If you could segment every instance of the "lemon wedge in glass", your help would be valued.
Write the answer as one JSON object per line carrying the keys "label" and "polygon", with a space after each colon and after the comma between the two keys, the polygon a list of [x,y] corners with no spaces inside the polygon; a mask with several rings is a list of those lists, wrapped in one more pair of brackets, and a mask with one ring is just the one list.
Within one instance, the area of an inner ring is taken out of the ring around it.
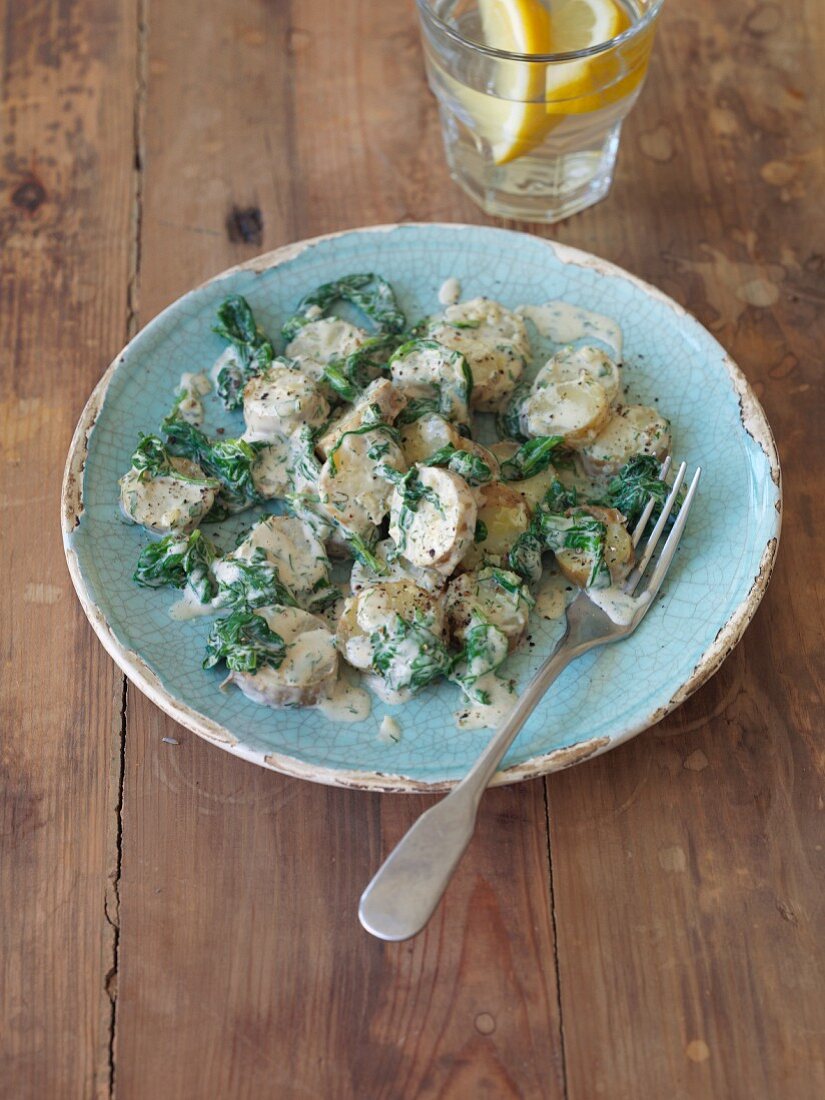
{"label": "lemon wedge in glass", "polygon": [[[490,95],[464,88],[462,95],[480,130],[490,143],[494,161],[498,165],[506,164],[539,145],[553,124],[545,108],[545,66],[535,63],[501,60],[496,67],[496,94]],[[485,44],[501,50],[523,54],[545,54],[551,52],[550,15],[541,0],[480,0],[479,10]],[[473,102],[468,101],[468,91]]]}
{"label": "lemon wedge in glass", "polygon": [[[500,59],[495,64],[495,92],[489,93],[464,86],[447,77],[457,96],[473,119],[477,130],[490,145],[494,163],[501,167],[538,147],[550,131],[560,124],[564,116],[596,109],[603,104],[596,89],[620,76],[618,60],[598,57],[567,62],[545,63]],[[549,7],[541,0],[479,0],[478,6],[484,43],[496,49],[529,56],[578,51],[610,40],[630,25],[629,19],[614,0],[553,0]],[[622,84],[622,95],[631,90]]]}
{"label": "lemon wedge in glass", "polygon": [[[564,53],[582,50],[608,42],[630,26],[630,19],[614,0],[554,0],[550,15],[552,48],[553,53]],[[546,68],[547,112],[554,114],[583,113],[603,105],[597,91],[612,83],[619,74],[620,62],[611,52],[605,55],[573,61],[553,63]],[[622,95],[630,90],[624,89]]]}

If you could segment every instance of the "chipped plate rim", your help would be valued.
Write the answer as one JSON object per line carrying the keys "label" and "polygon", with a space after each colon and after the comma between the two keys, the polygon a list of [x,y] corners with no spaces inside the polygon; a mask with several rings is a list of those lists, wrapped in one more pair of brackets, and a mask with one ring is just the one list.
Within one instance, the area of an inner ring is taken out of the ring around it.
{"label": "chipped plate rim", "polygon": [[[83,513],[83,479],[90,438],[111,382],[124,357],[125,347],[107,368],[85,405],[70,443],[61,491],[61,526],[68,569],[82,608],[103,646],[126,677],[176,722],[204,739],[249,762],[294,777],[336,787],[390,793],[431,793],[454,787],[456,780],[423,781],[409,776],[308,764],[288,754],[259,752],[243,745],[230,730],[190,707],[169,691],[138,653],[120,643],[103,612],[91,596],[70,539]],[[691,673],[667,703],[613,737],[590,738],[533,757],[496,773],[490,786],[506,785],[547,775],[611,750],[659,722],[713,676],[739,641],[765,594],[776,560],[781,529],[782,485],[780,464],[774,437],[762,406],[741,369],[723,349],[722,361],[739,402],[741,426],[765,454],[777,492],[774,526],[761,555],[759,568],[748,593],[728,618]],[[490,230],[544,244],[560,263],[592,269],[602,275],[624,279],[650,297],[667,306],[677,318],[690,321],[716,340],[692,314],[656,287],[615,264],[568,245],[529,234],[493,226],[434,222],[403,222],[351,228],[287,244],[220,272],[191,290],[215,284],[240,271],[263,272],[291,260],[320,243],[358,233],[386,233],[402,228],[433,228],[455,231]],[[157,315],[126,345],[155,326],[182,300],[184,293]]]}

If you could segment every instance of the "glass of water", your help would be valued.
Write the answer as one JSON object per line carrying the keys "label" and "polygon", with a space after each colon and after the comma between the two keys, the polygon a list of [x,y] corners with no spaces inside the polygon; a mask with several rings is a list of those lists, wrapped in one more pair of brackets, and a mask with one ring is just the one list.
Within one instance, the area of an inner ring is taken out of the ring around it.
{"label": "glass of water", "polygon": [[[615,5],[614,36],[583,49],[558,53],[513,52],[485,44],[483,27],[485,0],[417,0],[429,83],[438,101],[446,156],[453,179],[490,215],[541,222],[554,223],[603,199],[610,189],[618,150],[621,125],[639,95],[646,72],[658,16],[664,0],[598,0]],[[506,0],[506,6],[516,19],[553,20],[554,0],[515,0]]]}

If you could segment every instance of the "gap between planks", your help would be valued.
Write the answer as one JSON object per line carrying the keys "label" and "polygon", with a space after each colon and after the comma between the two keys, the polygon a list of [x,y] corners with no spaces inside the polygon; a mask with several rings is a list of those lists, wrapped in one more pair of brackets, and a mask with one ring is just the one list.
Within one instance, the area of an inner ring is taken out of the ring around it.
{"label": "gap between planks", "polygon": [[[141,248],[143,214],[143,194],[144,142],[148,63],[147,54],[148,37],[147,0],[137,0],[137,46],[135,91],[133,117],[133,167],[132,236],[125,306],[125,341],[131,341],[138,329],[140,294]],[[120,890],[123,854],[123,811],[125,778],[127,711],[129,696],[128,678],[124,675],[122,679],[122,694],[116,777],[117,789],[114,809],[116,845],[115,869],[112,887],[113,913],[105,903],[105,916],[112,929],[112,949],[111,966],[105,978],[105,989],[110,1005],[108,1025],[108,1093],[111,1100],[115,1097],[117,1064],[116,1038],[117,1032],[119,952],[120,946]]]}
{"label": "gap between planks", "polygon": [[559,1025],[559,1045],[561,1060],[562,1086],[564,1100],[569,1100],[568,1082],[562,995],[561,990],[561,977],[559,961],[558,926],[556,908],[551,832],[549,787],[550,777],[546,775],[542,781],[543,786],[548,866],[548,877],[552,926],[553,956]]}

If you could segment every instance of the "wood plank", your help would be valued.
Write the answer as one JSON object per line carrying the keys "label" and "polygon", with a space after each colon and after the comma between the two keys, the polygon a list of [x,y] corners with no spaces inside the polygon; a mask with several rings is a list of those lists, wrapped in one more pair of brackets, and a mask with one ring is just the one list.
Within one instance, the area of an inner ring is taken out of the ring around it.
{"label": "wood plank", "polygon": [[113,4],[105,0],[66,0],[60,3],[0,4],[4,46],[0,114],[3,154],[0,173],[0,544],[6,579],[0,591],[2,711],[2,821],[0,836],[3,888],[0,894],[0,985],[3,1002],[0,1091],[16,1098],[108,1096],[117,926],[117,804],[119,796],[122,679],[94,638],[77,602],[64,564],[57,524],[62,470],[72,431],[89,392],[126,333],[133,188],[132,137],[136,16],[134,3]]}
{"label": "wood plank", "polygon": [[[544,799],[541,783],[493,793],[485,803],[480,831],[443,909],[425,935],[409,945],[381,945],[362,932],[356,920],[357,897],[381,858],[422,809],[427,800],[328,790],[257,770],[179,730],[142,697],[129,692],[117,1050],[117,1089],[121,1098],[164,1095],[433,1096],[557,1097],[563,1094]],[[150,20],[139,309],[142,323],[188,287],[232,262],[292,239],[351,225],[409,217],[474,217],[472,209],[449,184],[441,159],[433,170],[428,144],[436,133],[434,104],[425,97],[413,12],[399,2],[378,9],[356,0],[333,9],[319,1],[267,9],[254,2],[212,4],[208,18],[189,0],[181,6],[152,8]],[[240,241],[233,209],[260,211],[260,238]],[[368,39],[368,51],[341,47]]]}
{"label": "wood plank", "polygon": [[[565,1048],[570,1099],[604,1096],[617,1100],[642,1096],[812,1098],[825,1094],[825,1000],[822,783],[825,760],[816,732],[821,726],[823,588],[817,581],[821,556],[811,516],[821,480],[809,443],[821,436],[823,406],[820,363],[825,321],[821,248],[825,225],[822,209],[824,85],[813,60],[825,41],[825,13],[820,3],[798,3],[793,19],[770,3],[751,7],[703,2],[668,8],[648,88],[624,134],[625,149],[615,194],[587,219],[589,246],[659,283],[715,330],[757,387],[780,443],[785,487],[784,530],[777,568],[766,601],[739,647],[712,681],[662,725],[609,756],[548,780]],[[561,238],[581,244],[583,226],[573,221],[559,229]]]}

